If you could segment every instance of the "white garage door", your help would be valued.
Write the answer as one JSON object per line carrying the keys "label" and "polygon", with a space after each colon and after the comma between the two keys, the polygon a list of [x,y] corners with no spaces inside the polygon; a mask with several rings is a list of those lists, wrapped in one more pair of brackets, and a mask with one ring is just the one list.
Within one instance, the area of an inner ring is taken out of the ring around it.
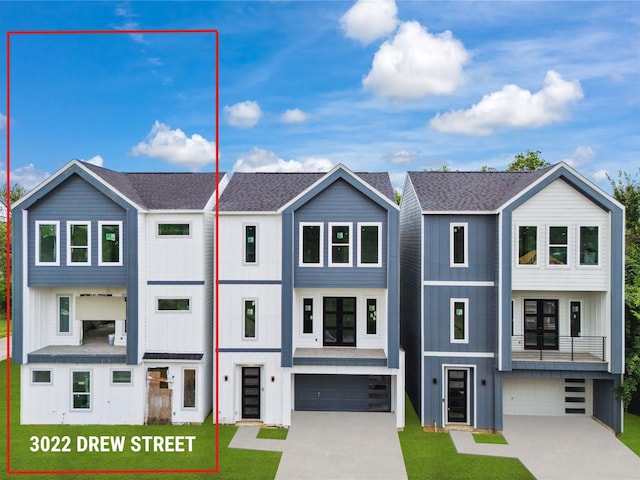
{"label": "white garage door", "polygon": [[506,378],[503,383],[503,414],[508,415],[564,415],[569,414],[592,415],[592,389],[590,380],[572,379],[545,379],[523,378]]}

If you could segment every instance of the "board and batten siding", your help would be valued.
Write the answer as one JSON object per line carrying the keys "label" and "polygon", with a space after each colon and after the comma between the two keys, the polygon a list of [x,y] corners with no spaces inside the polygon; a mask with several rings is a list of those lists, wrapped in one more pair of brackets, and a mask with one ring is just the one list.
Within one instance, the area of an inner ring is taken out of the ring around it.
{"label": "board and batten siding", "polygon": [[[365,288],[387,288],[387,254],[390,235],[395,233],[389,232],[388,223],[388,212],[340,178],[294,212],[293,248],[294,284],[295,288],[332,287],[351,287],[355,285]],[[357,250],[358,235],[358,222],[378,222],[382,223],[381,267],[358,267]],[[299,229],[302,222],[318,222],[324,224],[322,244],[324,265],[320,267],[299,267]],[[328,223],[350,223],[352,243],[351,251],[352,267],[328,267],[331,236]]]}
{"label": "board and batten siding", "polygon": [[[610,239],[611,225],[610,214],[561,179],[557,179],[513,211],[512,220],[512,260],[513,264],[512,285],[513,290],[563,290],[606,291],[610,289]],[[580,240],[580,226],[599,226],[599,249],[598,254],[599,266],[579,266]],[[548,265],[549,231],[550,226],[568,226],[568,265]],[[537,265],[518,265],[518,231],[520,226],[537,226]]]}
{"label": "board and batten siding", "polygon": [[[126,267],[131,253],[128,247],[127,235],[136,234],[128,226],[124,209],[77,175],[72,175],[54,190],[48,193],[44,200],[37,202],[29,208],[27,232],[28,242],[28,286],[85,285],[125,286],[126,282]],[[123,266],[98,266],[98,235],[98,221],[123,221],[123,230],[120,235],[123,248]],[[67,266],[67,221],[91,221],[91,266]],[[59,245],[59,266],[35,266],[35,255],[36,221],[59,221],[58,241]]]}

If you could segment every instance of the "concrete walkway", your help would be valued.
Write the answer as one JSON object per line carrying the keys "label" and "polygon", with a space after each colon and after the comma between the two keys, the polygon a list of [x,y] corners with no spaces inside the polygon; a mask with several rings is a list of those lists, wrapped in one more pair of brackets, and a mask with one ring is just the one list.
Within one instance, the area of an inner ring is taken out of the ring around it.
{"label": "concrete walkway", "polygon": [[230,444],[231,448],[277,451],[283,452],[275,480],[333,479],[358,480],[405,480],[407,476],[393,414],[383,413],[323,412],[292,412],[292,424],[286,440],[277,440],[255,439],[259,427],[239,427]]}
{"label": "concrete walkway", "polygon": [[640,478],[640,458],[615,437],[613,433],[589,417],[579,416],[569,417],[517,416],[505,416],[503,434],[509,445],[492,445],[475,443],[471,433],[454,431],[449,433],[459,453],[519,458],[526,468],[539,480],[559,479],[564,480],[627,480]]}

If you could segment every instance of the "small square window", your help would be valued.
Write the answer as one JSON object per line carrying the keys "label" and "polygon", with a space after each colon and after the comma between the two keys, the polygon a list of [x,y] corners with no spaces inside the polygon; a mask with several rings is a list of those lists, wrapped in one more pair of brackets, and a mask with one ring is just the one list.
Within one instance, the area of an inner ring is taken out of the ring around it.
{"label": "small square window", "polygon": [[51,384],[51,378],[52,374],[51,370],[32,370],[32,383],[37,384]]}
{"label": "small square window", "polygon": [[112,370],[112,384],[132,384],[132,370]]}
{"label": "small square window", "polygon": [[186,312],[190,311],[190,298],[157,298],[157,310],[161,312],[166,311],[173,311]]}

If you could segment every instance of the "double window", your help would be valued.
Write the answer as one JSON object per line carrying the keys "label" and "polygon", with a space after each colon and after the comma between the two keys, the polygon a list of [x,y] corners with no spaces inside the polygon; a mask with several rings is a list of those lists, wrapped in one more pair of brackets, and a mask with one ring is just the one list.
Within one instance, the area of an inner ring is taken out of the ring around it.
{"label": "double window", "polygon": [[90,222],[67,222],[67,265],[91,265],[91,237]]}
{"label": "double window", "polygon": [[[354,230],[354,224],[345,222],[336,223],[328,223],[327,245],[328,267],[352,267],[354,263],[354,238],[356,242],[356,261],[358,267],[382,267],[382,222],[367,222],[357,223],[357,239]],[[320,267],[324,266],[324,224],[303,222],[299,226],[299,266],[315,266]]]}
{"label": "double window", "polygon": [[91,407],[91,383],[90,379],[91,375],[91,371],[72,371],[72,408],[75,410],[89,410]]}
{"label": "double window", "polygon": [[349,267],[352,265],[351,250],[352,244],[351,227],[351,223],[330,223],[329,226],[331,243],[329,251],[329,266],[344,266]]}
{"label": "double window", "polygon": [[548,259],[549,265],[568,265],[568,226],[551,226],[549,229],[549,255]]}

